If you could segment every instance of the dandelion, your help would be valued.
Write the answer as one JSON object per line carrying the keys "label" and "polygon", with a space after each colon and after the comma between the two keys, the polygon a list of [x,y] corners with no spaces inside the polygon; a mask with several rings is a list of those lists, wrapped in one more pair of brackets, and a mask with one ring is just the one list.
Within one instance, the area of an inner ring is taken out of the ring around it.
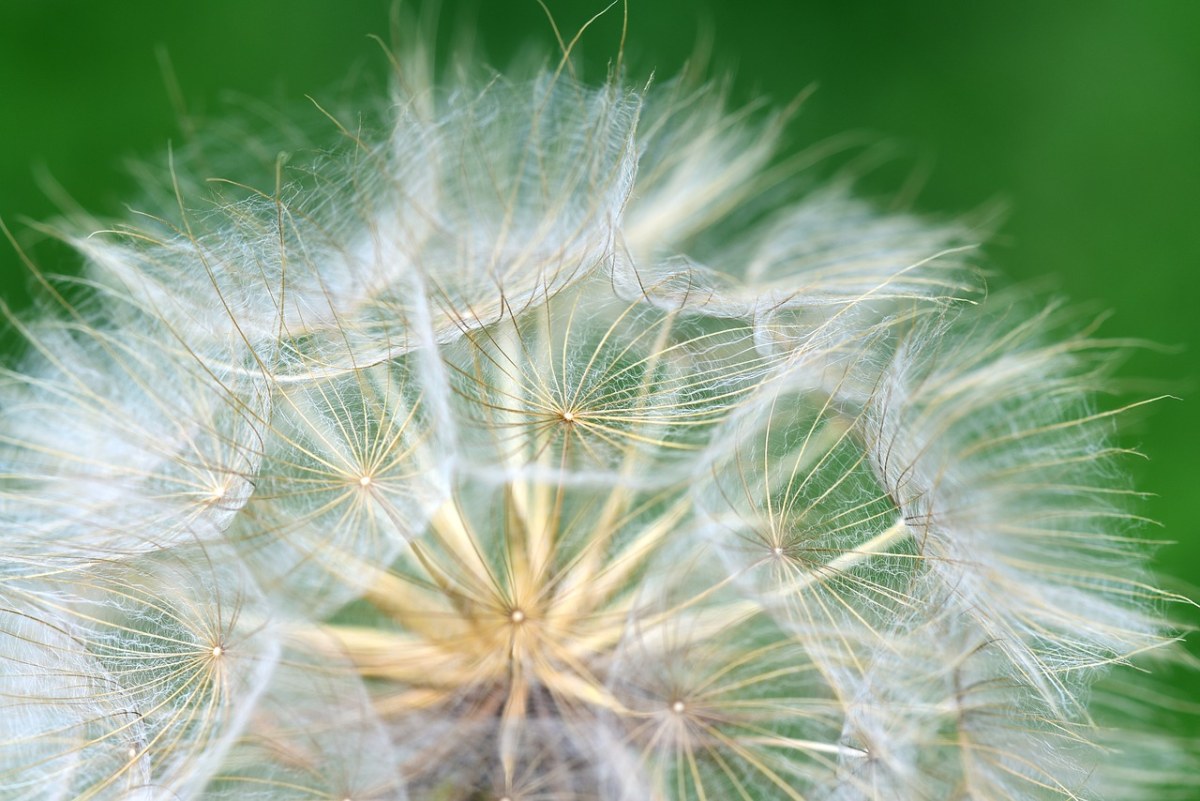
{"label": "dandelion", "polygon": [[878,212],[839,182],[815,191],[780,185],[773,160],[784,119],[727,112],[720,93],[681,81],[637,89],[616,74],[597,87],[576,80],[569,62],[505,77],[466,65],[444,82],[417,51],[401,60],[387,110],[375,128],[328,115],[342,143],[309,159],[294,154],[269,190],[223,180],[201,206],[191,153],[172,157],[173,206],[97,232],[60,231],[88,260],[84,278],[45,283],[50,311],[15,326],[30,344],[0,379],[0,528],[0,784],[5,799],[292,799],[453,801],[1158,798],[1189,786],[1187,749],[1137,720],[1153,710],[1122,676],[1177,639],[1162,610],[1181,599],[1154,587],[1112,441],[1113,411],[1095,405],[1118,344],[1068,330],[1069,315],[1010,294],[984,299],[971,225]]}

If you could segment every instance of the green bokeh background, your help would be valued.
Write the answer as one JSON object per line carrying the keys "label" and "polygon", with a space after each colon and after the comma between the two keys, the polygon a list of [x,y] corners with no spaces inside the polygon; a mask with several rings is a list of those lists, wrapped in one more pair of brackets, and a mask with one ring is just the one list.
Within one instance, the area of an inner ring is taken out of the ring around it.
{"label": "green bokeh background", "polygon": [[[1125,368],[1125,375],[1156,379],[1141,392],[1179,395],[1129,420],[1125,441],[1150,457],[1134,466],[1140,486],[1159,494],[1144,506],[1176,544],[1159,552],[1161,568],[1185,587],[1200,584],[1200,538],[1196,534],[1200,429],[1196,406],[1200,358],[1200,3],[1193,0],[995,0],[991,2],[719,2],[715,0],[630,0],[627,60],[634,75],[672,75],[706,37],[716,71],[732,71],[737,102],[765,97],[782,104],[816,83],[791,131],[796,146],[853,130],[892,146],[896,156],[865,183],[880,195],[918,186],[915,207],[929,213],[957,213],[1000,199],[1010,209],[988,253],[999,284],[1046,280],[1055,291],[1114,313],[1104,330],[1110,336],[1144,338],[1174,350],[1138,352]],[[203,130],[205,119],[219,118],[229,93],[292,104],[309,94],[329,101],[352,66],[382,75],[385,60],[366,34],[388,35],[391,0],[207,0],[199,2],[4,0],[0,16],[0,215],[24,242],[37,240],[21,218],[48,219],[57,212],[36,176],[46,171],[84,207],[102,215],[120,215],[135,189],[122,163],[134,158],[160,162],[166,143],[184,138],[155,49],[168,52],[190,114]],[[443,1],[443,30],[470,26],[486,59],[501,67],[528,42],[554,45],[550,27],[535,0]],[[583,39],[581,61],[593,76],[601,75],[620,38],[620,7],[599,20]],[[13,249],[0,246],[0,293],[18,310],[28,304],[30,280]],[[546,0],[563,30],[573,31],[603,6],[599,0]],[[50,250],[41,265],[51,272],[73,269],[68,255]],[[1200,681],[1179,690],[1200,701]]]}

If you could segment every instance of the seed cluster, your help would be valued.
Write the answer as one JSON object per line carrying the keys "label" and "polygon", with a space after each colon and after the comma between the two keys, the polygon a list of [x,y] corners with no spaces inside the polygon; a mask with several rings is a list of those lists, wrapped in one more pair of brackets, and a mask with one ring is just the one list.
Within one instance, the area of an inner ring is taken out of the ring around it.
{"label": "seed cluster", "polygon": [[0,380],[0,781],[6,799],[411,800],[415,801],[1136,798],[1187,785],[1184,750],[1137,723],[1130,684],[1107,690],[1105,676],[1173,639],[1160,610],[1178,598],[1153,587],[1110,443],[1114,412],[1095,409],[1114,350],[1087,330],[1057,336],[1067,315],[1011,294],[984,299],[968,225],[878,212],[837,181],[815,191],[771,164],[783,121],[727,113],[718,93],[680,81],[639,93],[614,80],[588,88],[562,70],[427,85],[428,64],[403,62],[379,134],[338,122],[347,144],[288,169],[270,192],[221,183],[202,209],[190,176],[203,162],[180,153],[172,212],[90,236],[62,233],[88,260],[83,280],[44,284],[52,312],[16,325],[29,343],[24,358]]}

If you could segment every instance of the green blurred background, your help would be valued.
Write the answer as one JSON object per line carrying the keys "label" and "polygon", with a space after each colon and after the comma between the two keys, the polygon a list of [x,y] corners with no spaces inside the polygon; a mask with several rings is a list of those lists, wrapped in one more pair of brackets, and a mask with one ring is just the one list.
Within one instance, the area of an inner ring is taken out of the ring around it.
{"label": "green blurred background", "polygon": [[[865,182],[881,198],[917,188],[915,208],[932,213],[957,213],[1002,200],[1010,210],[988,253],[999,284],[1047,279],[1052,290],[1113,312],[1106,334],[1144,338],[1174,350],[1138,352],[1125,368],[1125,375],[1156,379],[1139,391],[1179,395],[1128,421],[1126,440],[1151,458],[1134,466],[1141,487],[1159,493],[1143,511],[1165,525],[1165,538],[1179,542],[1160,553],[1160,565],[1186,587],[1200,584],[1200,537],[1196,536],[1200,435],[1196,405],[1200,360],[1200,3],[1195,0],[996,0],[992,2],[718,2],[714,0],[630,0],[627,61],[635,75],[671,76],[705,39],[716,71],[732,71],[737,102],[766,97],[782,105],[814,82],[818,87],[791,128],[796,147],[852,130],[891,146],[895,156]],[[366,34],[388,35],[391,0],[207,0],[200,2],[4,0],[0,16],[0,215],[24,242],[37,240],[21,218],[48,219],[57,212],[36,176],[47,173],[84,207],[101,215],[121,215],[135,188],[123,164],[131,158],[161,163],[166,143],[184,139],[157,52],[168,52],[190,116],[202,130],[206,119],[218,119],[230,93],[294,105],[306,94],[332,101],[351,67],[382,75],[385,60]],[[535,0],[443,1],[441,30],[470,27],[487,59],[501,67],[531,41],[552,48],[552,30]],[[582,63],[592,76],[602,75],[621,38],[619,6],[602,18],[582,40]],[[30,280],[12,248],[0,246],[0,292],[18,310],[28,304]],[[600,0],[546,0],[560,26],[570,33],[603,7]],[[70,256],[51,250],[41,265],[49,271],[73,270]],[[1179,689],[1200,701],[1200,682]]]}

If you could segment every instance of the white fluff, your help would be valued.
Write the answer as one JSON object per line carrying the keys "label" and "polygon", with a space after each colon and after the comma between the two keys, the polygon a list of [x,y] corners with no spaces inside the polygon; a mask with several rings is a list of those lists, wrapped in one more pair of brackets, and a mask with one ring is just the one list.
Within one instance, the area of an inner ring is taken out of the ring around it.
{"label": "white fluff", "polygon": [[969,226],[880,213],[839,184],[804,192],[772,167],[784,118],[726,111],[720,92],[682,82],[635,91],[617,77],[591,88],[561,68],[502,77],[465,65],[454,80],[436,81],[420,56],[405,60],[374,127],[333,121],[335,147],[281,160],[278,184],[257,191],[229,182],[201,209],[193,158],[181,153],[161,211],[92,235],[63,234],[87,258],[88,272],[52,315],[21,324],[29,354],[0,378],[0,796],[13,801],[366,798],[423,801],[738,801],[1152,798],[1187,785],[1187,749],[1144,731],[1129,738],[1173,768],[1159,777],[1137,772],[1138,750],[1108,752],[1136,699],[1107,690],[1105,729],[1090,715],[1091,688],[1107,672],[1173,640],[1161,607],[1176,599],[1154,587],[1102,406],[1106,349],[1083,334],[1054,339],[1053,316],[982,294]]}

